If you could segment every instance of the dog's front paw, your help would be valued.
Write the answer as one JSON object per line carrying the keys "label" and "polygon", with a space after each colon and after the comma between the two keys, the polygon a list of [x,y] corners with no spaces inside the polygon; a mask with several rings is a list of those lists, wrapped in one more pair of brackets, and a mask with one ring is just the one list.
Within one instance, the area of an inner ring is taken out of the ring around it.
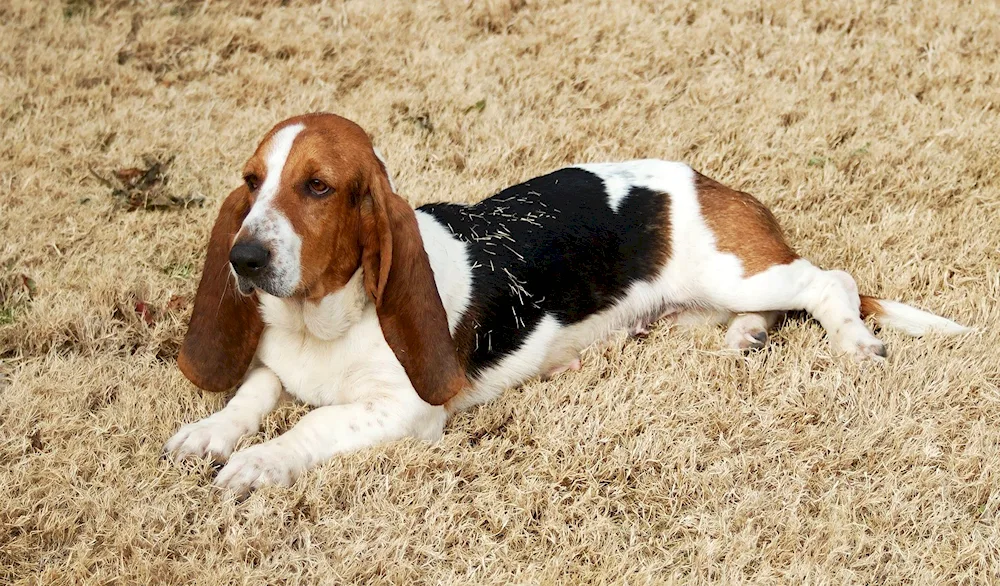
{"label": "dog's front paw", "polygon": [[218,474],[213,484],[218,487],[232,491],[239,497],[244,497],[251,491],[266,485],[290,486],[294,483],[301,471],[297,464],[295,455],[278,443],[268,442],[236,452]]}
{"label": "dog's front paw", "polygon": [[163,449],[163,454],[178,462],[190,458],[207,458],[217,463],[224,463],[232,453],[236,443],[246,431],[245,427],[224,419],[216,419],[208,418],[183,426],[177,433],[168,440]]}

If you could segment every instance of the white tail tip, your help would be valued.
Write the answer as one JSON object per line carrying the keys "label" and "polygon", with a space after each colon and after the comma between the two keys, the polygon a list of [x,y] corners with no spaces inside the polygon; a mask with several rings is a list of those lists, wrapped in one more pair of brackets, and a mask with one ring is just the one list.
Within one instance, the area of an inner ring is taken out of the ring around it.
{"label": "white tail tip", "polygon": [[972,332],[972,328],[967,327],[950,320],[899,302],[884,300],[877,300],[877,307],[872,314],[878,324],[883,327],[899,330],[911,336],[920,336],[931,333],[936,333],[948,335],[957,335]]}

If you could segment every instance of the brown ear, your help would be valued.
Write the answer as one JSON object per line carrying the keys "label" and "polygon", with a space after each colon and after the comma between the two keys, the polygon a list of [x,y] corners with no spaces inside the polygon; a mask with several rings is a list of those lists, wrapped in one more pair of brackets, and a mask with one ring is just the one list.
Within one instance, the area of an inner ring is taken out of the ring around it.
{"label": "brown ear", "polygon": [[249,193],[244,186],[232,192],[223,203],[211,233],[202,277],[197,291],[191,320],[178,357],[178,367],[190,381],[203,390],[215,392],[227,391],[239,383],[245,374],[254,355],[264,325],[257,306],[257,295],[244,296],[238,291],[232,276],[229,261],[229,253],[232,242],[251,206]]}
{"label": "brown ear", "polygon": [[430,405],[445,404],[469,383],[459,359],[448,327],[447,317],[434,281],[432,270],[421,239],[415,214],[407,202],[391,190],[385,173],[380,168],[366,181],[368,189],[361,202],[361,230],[362,264],[366,290],[374,299],[383,334],[420,397]]}

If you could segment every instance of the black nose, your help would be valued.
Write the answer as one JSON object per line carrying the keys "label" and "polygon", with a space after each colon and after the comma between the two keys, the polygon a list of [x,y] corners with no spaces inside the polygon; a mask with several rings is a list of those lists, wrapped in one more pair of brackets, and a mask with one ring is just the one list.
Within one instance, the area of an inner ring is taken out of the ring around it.
{"label": "black nose", "polygon": [[267,267],[270,257],[270,251],[259,243],[251,241],[251,242],[236,243],[231,249],[229,257],[231,264],[238,275],[245,277],[252,277],[258,275],[261,271]]}

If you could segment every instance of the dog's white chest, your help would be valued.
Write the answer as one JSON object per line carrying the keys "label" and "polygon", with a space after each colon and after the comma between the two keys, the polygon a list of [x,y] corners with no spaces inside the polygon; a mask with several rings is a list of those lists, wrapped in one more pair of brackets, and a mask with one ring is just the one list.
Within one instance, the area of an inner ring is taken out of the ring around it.
{"label": "dog's white chest", "polygon": [[345,289],[313,305],[283,300],[268,296],[261,296],[262,313],[267,324],[257,350],[257,359],[277,375],[286,391],[304,403],[316,406],[340,404],[355,401],[376,381],[390,374],[385,370],[402,369],[383,337],[374,308],[352,298],[350,284]]}
{"label": "dog's white chest", "polygon": [[348,399],[343,391],[347,385],[349,373],[353,370],[350,357],[343,347],[343,340],[325,341],[313,337],[306,332],[281,329],[272,326],[265,329],[258,350],[258,359],[275,373],[281,381],[284,389],[302,402],[316,406],[346,403]]}

